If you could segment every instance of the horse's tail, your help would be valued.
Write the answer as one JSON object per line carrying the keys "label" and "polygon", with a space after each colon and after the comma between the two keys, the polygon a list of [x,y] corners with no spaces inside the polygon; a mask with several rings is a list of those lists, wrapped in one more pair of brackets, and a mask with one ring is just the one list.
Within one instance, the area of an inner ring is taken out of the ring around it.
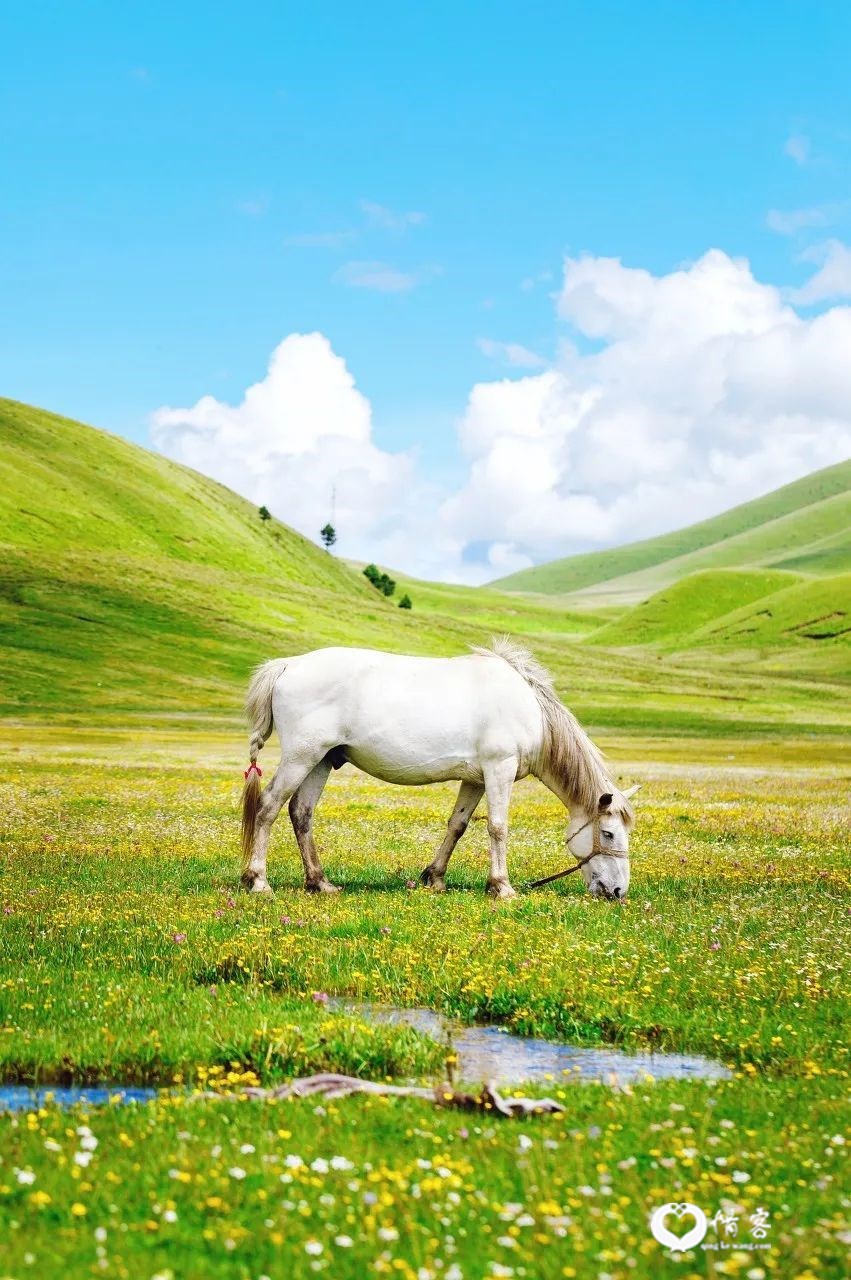
{"label": "horse's tail", "polygon": [[249,747],[250,764],[246,771],[242,800],[241,837],[243,875],[247,871],[252,855],[260,798],[260,779],[262,772],[257,765],[257,756],[273,729],[272,696],[275,684],[286,667],[286,659],[275,659],[260,665],[255,671],[250,682],[246,697],[245,710],[251,732]]}

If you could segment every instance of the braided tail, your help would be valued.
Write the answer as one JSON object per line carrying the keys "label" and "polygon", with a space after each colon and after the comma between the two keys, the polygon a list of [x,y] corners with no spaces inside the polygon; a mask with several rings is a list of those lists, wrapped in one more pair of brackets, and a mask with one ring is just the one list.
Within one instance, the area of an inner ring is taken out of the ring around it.
{"label": "braided tail", "polygon": [[276,659],[263,664],[256,669],[249,685],[245,708],[251,731],[249,750],[250,765],[244,774],[241,822],[242,874],[245,879],[252,858],[261,794],[260,780],[262,773],[256,762],[258,754],[271,734],[273,726],[272,699],[275,684],[285,669],[286,660]]}

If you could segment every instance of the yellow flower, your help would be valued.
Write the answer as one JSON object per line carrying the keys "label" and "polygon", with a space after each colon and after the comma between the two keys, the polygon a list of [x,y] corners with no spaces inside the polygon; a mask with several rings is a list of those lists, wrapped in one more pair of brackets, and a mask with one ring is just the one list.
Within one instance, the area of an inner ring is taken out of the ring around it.
{"label": "yellow flower", "polygon": [[74,1202],[71,1206],[71,1212],[74,1217],[84,1217],[87,1213],[87,1209],[85,1205],[80,1202]]}

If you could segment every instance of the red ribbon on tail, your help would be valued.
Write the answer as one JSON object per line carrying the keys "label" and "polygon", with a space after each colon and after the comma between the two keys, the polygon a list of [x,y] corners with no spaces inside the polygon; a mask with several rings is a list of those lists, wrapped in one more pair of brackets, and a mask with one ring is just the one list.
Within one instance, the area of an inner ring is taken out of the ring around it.
{"label": "red ribbon on tail", "polygon": [[262,771],[256,762],[252,761],[249,766],[249,767],[244,773],[244,777],[247,781],[252,771],[256,772],[258,778],[262,776]]}

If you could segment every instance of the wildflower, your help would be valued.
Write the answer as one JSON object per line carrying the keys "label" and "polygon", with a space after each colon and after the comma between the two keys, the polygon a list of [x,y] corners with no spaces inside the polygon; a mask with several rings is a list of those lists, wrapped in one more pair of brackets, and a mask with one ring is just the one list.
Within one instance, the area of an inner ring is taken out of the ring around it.
{"label": "wildflower", "polygon": [[43,1190],[38,1190],[31,1193],[28,1198],[30,1203],[37,1208],[42,1208],[51,1203],[51,1196]]}
{"label": "wildflower", "polygon": [[342,1171],[346,1171],[350,1170],[354,1167],[353,1163],[344,1157],[340,1156],[333,1156],[330,1161],[330,1166],[335,1170]]}
{"label": "wildflower", "polygon": [[80,1146],[85,1152],[93,1152],[98,1147],[98,1139],[90,1132],[81,1135]]}
{"label": "wildflower", "polygon": [[323,1158],[318,1157],[311,1163],[310,1167],[312,1171],[323,1174],[327,1173],[330,1167],[328,1161]]}
{"label": "wildflower", "polygon": [[314,1240],[310,1240],[305,1243],[305,1252],[312,1256],[318,1256],[322,1254],[324,1250],[323,1245],[318,1241]]}
{"label": "wildflower", "polygon": [[107,1230],[102,1226],[98,1226],[94,1232],[94,1237],[97,1242],[102,1244],[107,1240]]}
{"label": "wildflower", "polygon": [[173,936],[173,941],[177,944],[182,944],[186,939],[187,935],[184,933],[175,933]]}
{"label": "wildflower", "polygon": [[86,1216],[87,1212],[87,1209],[85,1205],[79,1202],[74,1202],[71,1206],[70,1210],[73,1216],[78,1217]]}
{"label": "wildflower", "polygon": [[312,992],[312,999],[314,1003],[325,1005],[329,1002],[329,997],[327,993],[322,991]]}
{"label": "wildflower", "polygon": [[240,1167],[236,1166],[229,1168],[228,1172],[231,1177],[237,1180],[243,1180],[246,1176],[246,1171]]}
{"label": "wildflower", "polygon": [[92,1153],[89,1151],[77,1151],[74,1156],[74,1161],[77,1165],[85,1168],[88,1166],[92,1158]]}
{"label": "wildflower", "polygon": [[377,1235],[382,1241],[391,1242],[398,1240],[399,1236],[398,1230],[391,1227],[382,1227],[378,1229]]}
{"label": "wildflower", "polygon": [[527,1134],[521,1134],[518,1138],[518,1147],[524,1151],[531,1149],[533,1145],[533,1141]]}
{"label": "wildflower", "polygon": [[347,1235],[337,1235],[334,1240],[335,1245],[342,1248],[351,1248],[354,1242],[352,1238]]}
{"label": "wildflower", "polygon": [[738,1170],[734,1170],[731,1176],[733,1181],[738,1184],[743,1184],[750,1181],[750,1175],[746,1172]]}
{"label": "wildflower", "polygon": [[254,1153],[256,1149],[251,1143],[245,1143],[240,1146],[240,1153],[247,1154]]}
{"label": "wildflower", "polygon": [[24,1170],[15,1168],[14,1172],[18,1183],[22,1185],[30,1185],[35,1182],[36,1176],[34,1172],[30,1170]]}
{"label": "wildflower", "polygon": [[721,946],[720,942],[716,940],[711,943],[709,948],[711,951],[715,951],[720,950]]}
{"label": "wildflower", "polygon": [[304,1162],[300,1156],[296,1155],[287,1155],[284,1161],[285,1166],[292,1169],[302,1166]]}

